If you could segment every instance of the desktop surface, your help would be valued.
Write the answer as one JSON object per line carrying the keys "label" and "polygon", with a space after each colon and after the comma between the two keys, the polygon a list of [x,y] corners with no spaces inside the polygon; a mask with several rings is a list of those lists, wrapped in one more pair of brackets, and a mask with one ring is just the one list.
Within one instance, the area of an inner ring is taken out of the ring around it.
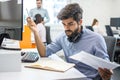
{"label": "desktop surface", "polygon": [[[85,75],[80,72],[74,68],[74,67],[70,69],[65,72],[58,72],[45,70],[39,69],[27,68],[24,66],[29,65],[34,63],[21,63],[21,67],[22,65],[21,70],[20,72],[0,72],[0,80],[88,80]],[[42,59],[49,59],[47,58],[39,58],[39,61],[38,59],[37,63]],[[28,51],[32,51],[34,50],[34,51],[37,49],[29,49],[28,50]],[[12,53],[13,51],[16,52],[16,49],[15,51],[13,50],[12,49]],[[26,49],[21,51],[27,51]]]}
{"label": "desktop surface", "polygon": [[39,69],[26,68],[23,66],[31,64],[29,63],[22,63],[22,68],[21,72],[0,72],[0,80],[17,80],[15,79],[20,80],[88,80],[85,75],[84,75],[80,72],[74,68],[72,68],[65,72],[58,72],[45,70]]}
{"label": "desktop surface", "polygon": [[90,79],[85,77],[83,78],[76,78],[64,79],[55,79],[58,80],[92,80]]}

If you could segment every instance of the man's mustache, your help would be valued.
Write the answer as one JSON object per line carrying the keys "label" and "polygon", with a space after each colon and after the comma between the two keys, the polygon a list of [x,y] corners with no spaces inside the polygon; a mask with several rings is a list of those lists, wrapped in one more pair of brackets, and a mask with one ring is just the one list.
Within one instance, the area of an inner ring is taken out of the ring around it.
{"label": "man's mustache", "polygon": [[65,30],[65,32],[73,32],[70,30]]}

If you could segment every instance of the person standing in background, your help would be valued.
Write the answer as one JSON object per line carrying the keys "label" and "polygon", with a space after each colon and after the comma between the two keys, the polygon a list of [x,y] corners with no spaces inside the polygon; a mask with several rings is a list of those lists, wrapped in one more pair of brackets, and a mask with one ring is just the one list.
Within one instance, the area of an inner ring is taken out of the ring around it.
{"label": "person standing in background", "polygon": [[96,32],[102,35],[106,35],[104,31],[102,31],[99,27],[99,21],[95,18],[94,18],[92,23],[92,27],[94,31],[95,32]]}
{"label": "person standing in background", "polygon": [[42,0],[36,0],[36,3],[37,7],[30,10],[29,14],[32,19],[33,19],[34,21],[35,17],[36,14],[40,14],[42,16],[43,20],[42,24],[43,23],[44,24],[50,21],[49,14],[48,16],[48,11],[46,9],[42,8]]}

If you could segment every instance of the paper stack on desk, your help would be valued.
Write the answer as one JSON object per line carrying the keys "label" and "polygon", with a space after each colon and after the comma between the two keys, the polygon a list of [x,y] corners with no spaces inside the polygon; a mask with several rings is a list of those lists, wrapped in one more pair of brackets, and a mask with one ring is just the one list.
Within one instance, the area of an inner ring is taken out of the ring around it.
{"label": "paper stack on desk", "polygon": [[79,61],[92,67],[96,69],[100,68],[98,67],[110,69],[114,69],[118,67],[120,67],[120,65],[116,63],[111,62],[103,59],[90,54],[91,53],[89,53],[82,51],[78,53],[74,55],[73,55],[69,57],[75,60]]}
{"label": "paper stack on desk", "polygon": [[24,67],[30,68],[34,68],[48,70],[61,72],[64,72],[73,67],[75,64],[71,63],[68,63],[64,61],[65,62],[62,61],[50,59],[39,59],[41,60],[37,63],[34,63],[26,66]]}
{"label": "paper stack on desk", "polygon": [[1,48],[5,49],[14,50],[21,50],[20,47],[19,42],[20,41],[11,39],[5,38],[4,38],[1,45]]}

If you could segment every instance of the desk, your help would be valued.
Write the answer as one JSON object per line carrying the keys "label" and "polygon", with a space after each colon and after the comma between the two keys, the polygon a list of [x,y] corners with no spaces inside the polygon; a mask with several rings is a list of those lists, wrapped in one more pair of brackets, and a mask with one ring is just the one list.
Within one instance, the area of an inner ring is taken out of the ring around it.
{"label": "desk", "polygon": [[[20,72],[0,72],[0,80],[61,80],[59,79],[64,80],[89,80],[84,77],[87,77],[74,68],[72,68],[67,71],[63,73],[61,72],[57,72],[44,70],[38,69],[26,68],[23,66],[28,65],[31,63],[21,63],[22,68]],[[41,57],[39,60],[42,59]]]}
{"label": "desk", "polygon": [[59,72],[50,71],[38,69],[26,68],[23,66],[27,64],[22,64],[22,71],[20,72],[4,72],[0,73],[0,80],[49,80],[64,79],[68,79],[69,80],[71,78],[73,78],[73,79],[74,80],[74,78],[80,78],[84,76],[84,77],[86,77],[74,68],[72,68],[69,70],[63,73]]}

